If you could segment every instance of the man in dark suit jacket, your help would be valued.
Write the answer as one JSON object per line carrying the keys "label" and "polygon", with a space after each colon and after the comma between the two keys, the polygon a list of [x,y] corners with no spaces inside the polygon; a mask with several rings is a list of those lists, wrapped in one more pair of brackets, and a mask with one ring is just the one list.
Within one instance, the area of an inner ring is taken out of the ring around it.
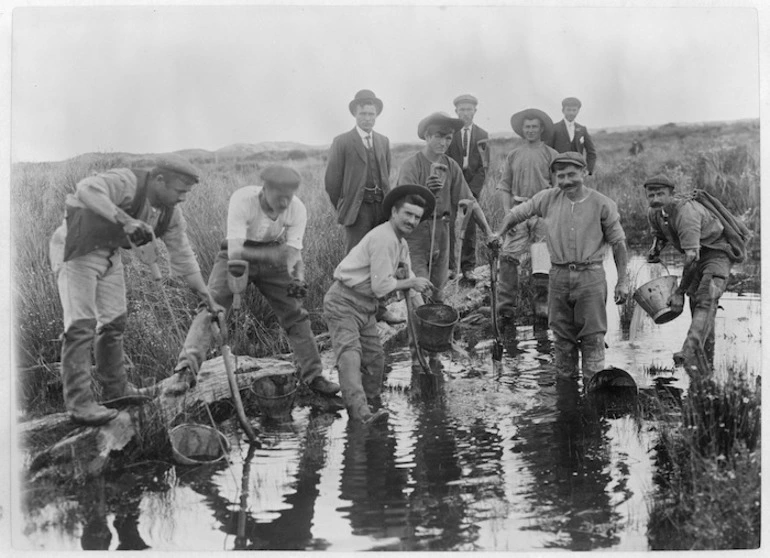
{"label": "man in dark suit jacket", "polygon": [[[376,119],[382,111],[383,103],[371,90],[360,90],[349,104],[349,109],[356,121],[356,126],[351,130],[334,138],[329,154],[325,177],[325,188],[338,215],[338,222],[346,228],[346,254],[371,230],[389,218],[383,212],[383,198],[390,189],[389,180],[391,161],[389,139],[373,130]],[[386,310],[383,304],[378,313],[378,319],[392,324],[401,323],[405,321]]]}
{"label": "man in dark suit jacket", "polygon": [[[455,132],[451,143],[447,151],[447,155],[456,161],[462,169],[464,177],[476,199],[479,199],[486,177],[487,151],[480,151],[478,143],[481,140],[488,140],[488,133],[477,125],[473,124],[473,119],[477,109],[478,100],[474,96],[467,94],[463,94],[454,99],[455,111],[464,124],[463,128]],[[466,231],[461,250],[460,268],[465,280],[474,282],[473,271],[476,266],[476,226],[472,219]],[[450,274],[456,269],[454,220],[452,220],[450,235]]]}
{"label": "man in dark suit jacket", "polygon": [[552,136],[545,143],[560,153],[569,152],[578,152],[586,157],[588,174],[592,176],[594,169],[597,155],[594,145],[586,127],[574,121],[582,105],[579,99],[571,96],[562,100],[562,112],[565,118],[554,125]]}

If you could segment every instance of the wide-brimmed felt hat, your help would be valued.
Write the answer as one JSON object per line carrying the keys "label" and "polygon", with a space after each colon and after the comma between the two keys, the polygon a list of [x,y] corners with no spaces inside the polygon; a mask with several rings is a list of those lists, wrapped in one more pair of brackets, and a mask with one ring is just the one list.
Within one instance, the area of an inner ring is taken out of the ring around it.
{"label": "wide-brimmed felt hat", "polygon": [[454,118],[443,112],[435,112],[421,120],[418,125],[418,137],[421,139],[425,139],[425,135],[428,127],[435,125],[444,128],[450,128],[453,132],[459,130],[464,126],[464,122],[458,118]]}
{"label": "wide-brimmed felt hat", "polygon": [[643,185],[645,189],[649,187],[668,187],[675,190],[675,185],[673,181],[665,175],[660,174],[652,177],[646,180]]}
{"label": "wide-brimmed felt hat", "polygon": [[539,119],[542,123],[544,128],[541,134],[541,139],[545,140],[550,137],[553,129],[553,121],[546,113],[538,109],[530,108],[518,112],[512,115],[510,121],[512,129],[521,137],[524,138],[523,127],[523,122],[527,119]]}
{"label": "wide-brimmed felt hat", "polygon": [[370,90],[363,89],[357,92],[353,100],[349,104],[349,110],[355,117],[355,107],[362,102],[368,101],[375,105],[377,115],[381,114],[383,107],[383,102]]}
{"label": "wide-brimmed felt hat", "polygon": [[574,165],[583,168],[587,167],[586,161],[582,154],[572,151],[561,153],[558,155],[551,161],[550,166],[551,170],[558,163],[565,163]]}
{"label": "wide-brimmed felt hat", "polygon": [[423,215],[421,219],[422,221],[434,211],[436,201],[434,194],[425,186],[414,184],[402,184],[390,190],[386,195],[383,201],[383,208],[384,214],[389,220],[393,205],[400,199],[408,195],[417,195],[421,197],[425,200],[425,205]]}

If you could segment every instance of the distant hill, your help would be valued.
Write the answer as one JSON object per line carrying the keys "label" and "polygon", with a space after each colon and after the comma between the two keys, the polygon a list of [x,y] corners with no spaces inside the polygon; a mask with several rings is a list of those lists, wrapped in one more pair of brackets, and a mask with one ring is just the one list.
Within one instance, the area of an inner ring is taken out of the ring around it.
{"label": "distant hill", "polygon": [[216,150],[216,154],[222,156],[241,156],[274,151],[282,151],[299,150],[303,151],[324,150],[329,146],[311,146],[296,142],[261,142],[257,144],[241,143],[232,144]]}

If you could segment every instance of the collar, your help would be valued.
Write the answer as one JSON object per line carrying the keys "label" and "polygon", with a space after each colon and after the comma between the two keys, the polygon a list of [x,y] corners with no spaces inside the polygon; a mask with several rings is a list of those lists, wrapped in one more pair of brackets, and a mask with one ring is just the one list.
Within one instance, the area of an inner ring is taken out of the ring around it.
{"label": "collar", "polygon": [[355,128],[364,143],[367,135],[371,135],[372,140],[372,144],[374,140],[374,131],[368,133],[363,130],[357,125],[356,124]]}
{"label": "collar", "polygon": [[466,129],[470,131],[468,132],[472,132],[472,131],[474,124],[472,123],[466,128],[465,126],[460,130],[461,132],[465,130]]}

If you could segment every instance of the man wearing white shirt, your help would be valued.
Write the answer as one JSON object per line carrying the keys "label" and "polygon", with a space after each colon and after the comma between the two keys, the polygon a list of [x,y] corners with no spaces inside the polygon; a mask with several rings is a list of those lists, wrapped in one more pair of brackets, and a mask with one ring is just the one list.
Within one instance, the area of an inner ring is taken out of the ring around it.
{"label": "man wearing white shirt", "polygon": [[544,138],[547,144],[559,153],[570,152],[578,152],[586,158],[588,175],[593,175],[597,156],[595,147],[586,127],[576,122],[576,117],[582,106],[581,101],[574,97],[569,97],[562,100],[562,112],[565,118],[554,125],[553,133],[549,139]]}
{"label": "man wearing white shirt", "polygon": [[[234,192],[230,199],[227,222],[227,239],[222,245],[209,278],[208,288],[216,302],[225,308],[229,308],[234,298],[227,281],[229,260],[246,260],[249,264],[249,281],[255,284],[270,305],[287,335],[300,369],[300,377],[312,390],[325,395],[332,395],[339,391],[339,386],[323,377],[321,360],[310,325],[308,314],[298,298],[306,288],[301,250],[307,221],[306,207],[296,196],[301,177],[294,169],[277,165],[268,167],[260,174],[265,186],[246,186]],[[177,395],[195,385],[197,372],[210,346],[212,335],[210,324],[212,316],[205,307],[201,307],[189,330],[176,367],[175,381],[166,389],[166,394]]]}

